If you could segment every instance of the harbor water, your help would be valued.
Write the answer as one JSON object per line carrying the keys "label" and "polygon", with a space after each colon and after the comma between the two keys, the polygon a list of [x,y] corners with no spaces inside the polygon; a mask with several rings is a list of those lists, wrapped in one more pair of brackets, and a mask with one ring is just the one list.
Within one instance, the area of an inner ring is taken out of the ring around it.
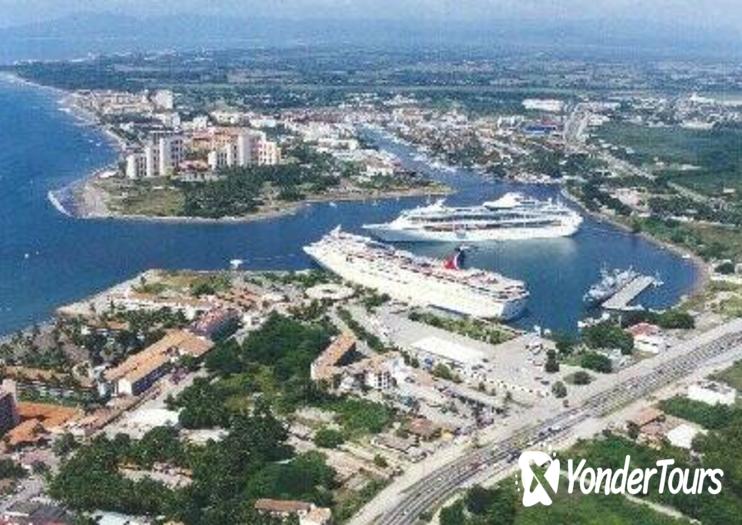
{"label": "harbor water", "polygon": [[[86,296],[150,268],[226,269],[231,259],[244,259],[246,269],[296,270],[313,266],[301,248],[337,225],[361,233],[361,224],[391,221],[401,210],[427,202],[423,197],[306,206],[293,215],[247,223],[175,223],[105,220],[79,220],[61,214],[46,195],[115,160],[116,153],[101,131],[62,110],[56,92],[2,79],[0,83],[0,334],[6,334],[33,323],[48,320],[56,307]],[[640,272],[660,276],[665,285],[643,293],[638,300],[646,307],[664,307],[674,303],[691,290],[698,276],[692,262],[639,237],[587,217],[579,233],[570,238],[482,244],[468,254],[467,265],[494,270],[527,282],[531,295],[526,313],[514,323],[527,329],[535,325],[562,331],[574,331],[586,311],[581,296],[599,277],[600,267],[633,267]],[[493,180],[466,170],[444,171],[417,160],[411,148],[377,136],[380,146],[397,154],[404,164],[442,180],[458,191],[447,200],[453,204],[474,204],[493,199],[508,191],[522,191],[540,198],[559,198],[558,187],[538,185],[520,186]],[[447,256],[456,246],[416,244],[404,246],[418,253],[439,257]]]}

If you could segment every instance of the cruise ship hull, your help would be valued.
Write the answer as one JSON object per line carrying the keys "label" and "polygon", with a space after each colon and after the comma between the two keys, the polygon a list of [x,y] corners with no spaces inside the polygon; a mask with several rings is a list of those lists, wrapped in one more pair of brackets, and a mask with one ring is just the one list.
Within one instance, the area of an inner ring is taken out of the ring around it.
{"label": "cruise ship hull", "polygon": [[519,193],[511,192],[494,201],[489,201],[475,206],[453,207],[445,206],[444,201],[440,200],[433,204],[403,211],[398,218],[388,223],[363,225],[363,227],[378,239],[389,242],[462,242],[471,243],[493,241],[505,241],[545,239],[571,236],[577,232],[583,220],[579,213],[565,206],[548,201],[542,201],[527,197]]}
{"label": "cruise ship hull", "polygon": [[363,228],[377,238],[387,242],[464,242],[469,243],[499,241],[530,240],[566,237],[574,235],[579,230],[579,223],[543,228],[507,228],[458,230],[454,231],[433,231],[425,229],[413,228],[406,229],[393,227],[389,224],[374,224],[364,225]]}
{"label": "cruise ship hull", "polygon": [[484,295],[473,294],[463,287],[458,287],[450,282],[444,283],[432,279],[426,280],[417,273],[400,267],[394,274],[369,265],[364,261],[339,253],[320,250],[308,245],[303,250],[322,267],[346,280],[388,294],[392,299],[412,305],[432,307],[478,318],[509,320],[518,317],[525,310],[528,294],[519,297],[504,300]]}

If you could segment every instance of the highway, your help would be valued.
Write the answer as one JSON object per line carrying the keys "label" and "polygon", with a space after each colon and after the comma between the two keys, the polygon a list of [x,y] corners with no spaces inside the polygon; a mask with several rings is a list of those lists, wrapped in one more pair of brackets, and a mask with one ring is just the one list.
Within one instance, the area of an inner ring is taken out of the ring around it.
{"label": "highway", "polygon": [[585,104],[579,103],[576,104],[565,123],[563,137],[566,150],[577,153],[579,152],[592,153],[605,162],[609,169],[617,174],[625,176],[633,176],[645,178],[649,180],[655,180],[656,178],[653,174],[648,171],[625,160],[616,157],[609,152],[586,143],[588,124],[590,113]]}
{"label": "highway", "polygon": [[589,418],[596,418],[604,416],[663,387],[667,386],[692,373],[705,363],[713,359],[733,353],[742,354],[742,320],[736,320],[699,336],[693,341],[679,346],[671,357],[657,362],[656,366],[619,382],[609,388],[586,399],[580,407],[565,410],[538,424],[521,427],[507,438],[471,451],[452,462],[434,471],[406,488],[404,498],[375,522],[379,525],[410,525],[416,522],[421,513],[432,510],[452,496],[458,488],[478,477],[496,474],[510,468],[522,449],[548,438],[565,436],[577,424]]}
{"label": "highway", "polygon": [[574,148],[577,152],[584,145],[586,138],[586,134],[590,113],[585,104],[577,103],[571,112],[564,125],[564,134],[565,146]]}

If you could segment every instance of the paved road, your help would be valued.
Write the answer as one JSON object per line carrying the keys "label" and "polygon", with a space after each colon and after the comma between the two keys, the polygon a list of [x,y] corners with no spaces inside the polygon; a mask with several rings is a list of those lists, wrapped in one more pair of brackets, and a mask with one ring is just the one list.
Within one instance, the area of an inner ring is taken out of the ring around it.
{"label": "paved road", "polygon": [[583,146],[586,138],[586,132],[590,113],[585,104],[579,103],[576,104],[564,125],[564,137],[565,143],[568,147],[572,147],[578,150]]}
{"label": "paved road", "polygon": [[565,437],[576,424],[591,418],[602,417],[623,406],[643,397],[692,373],[704,363],[724,355],[733,353],[742,355],[742,320],[735,320],[682,345],[664,359],[658,360],[656,366],[648,370],[643,370],[590,397],[578,408],[567,409],[538,424],[520,428],[507,438],[468,453],[419,480],[405,490],[405,497],[376,521],[380,525],[410,525],[415,523],[420,514],[435,508],[455,493],[458,488],[476,478],[496,474],[508,468],[522,449],[550,437]]}
{"label": "paved road", "polygon": [[14,505],[18,503],[23,503],[31,501],[37,497],[42,493],[44,485],[43,479],[38,476],[33,476],[19,480],[19,490],[13,494],[7,495],[0,499],[0,513],[3,513],[7,511]]}

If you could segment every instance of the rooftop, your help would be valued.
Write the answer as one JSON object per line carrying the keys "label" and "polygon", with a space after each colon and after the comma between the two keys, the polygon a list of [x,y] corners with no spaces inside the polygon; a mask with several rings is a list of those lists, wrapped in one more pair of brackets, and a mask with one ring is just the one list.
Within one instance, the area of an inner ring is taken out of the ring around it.
{"label": "rooftop", "polygon": [[56,429],[75,417],[80,413],[77,409],[53,404],[30,402],[19,402],[17,406],[19,415],[22,420],[34,419],[42,423],[45,428],[50,429]]}
{"label": "rooftop", "polygon": [[55,524],[72,523],[71,518],[64,509],[53,505],[44,504],[37,502],[25,501],[27,502],[17,502],[10,506],[5,512],[6,517],[19,518],[23,518],[31,523],[48,524]]}
{"label": "rooftop", "polygon": [[642,336],[649,336],[658,335],[661,329],[656,325],[644,322],[640,322],[628,328],[629,333],[631,333],[633,337]]}
{"label": "rooftop", "polygon": [[14,448],[23,445],[30,445],[36,443],[45,437],[48,433],[37,419],[29,419],[20,423],[5,434],[2,441],[10,448]]}
{"label": "rooftop", "polygon": [[330,509],[322,507],[315,507],[309,511],[306,517],[306,521],[318,524],[324,524],[329,523],[332,517],[332,513]]}
{"label": "rooftop", "polygon": [[473,348],[439,338],[435,336],[428,336],[413,343],[412,347],[418,350],[426,352],[447,360],[471,366],[481,363],[485,358],[485,354],[482,352]]}
{"label": "rooftop", "polygon": [[346,354],[354,349],[357,343],[356,337],[349,333],[343,333],[332,341],[324,351],[317,357],[313,363],[313,367],[315,371],[313,375],[315,379],[321,379],[326,378],[332,374],[334,368],[342,359]]}
{"label": "rooftop", "polygon": [[428,439],[434,436],[441,430],[440,426],[425,418],[418,418],[411,421],[406,425],[406,429],[411,433],[426,439]]}
{"label": "rooftop", "polygon": [[169,360],[171,353],[175,352],[188,354],[198,358],[213,348],[213,343],[207,339],[192,334],[183,330],[172,330],[158,341],[140,352],[131,356],[117,366],[105,372],[105,377],[110,381],[115,381],[124,377],[132,382],[146,375]]}
{"label": "rooftop", "polygon": [[20,366],[4,366],[0,368],[0,376],[12,378],[20,382],[27,381],[33,381],[45,383],[56,382],[60,384],[65,384],[72,379],[83,387],[88,387],[92,386],[92,382],[86,378],[73,378],[71,375],[50,370]]}

